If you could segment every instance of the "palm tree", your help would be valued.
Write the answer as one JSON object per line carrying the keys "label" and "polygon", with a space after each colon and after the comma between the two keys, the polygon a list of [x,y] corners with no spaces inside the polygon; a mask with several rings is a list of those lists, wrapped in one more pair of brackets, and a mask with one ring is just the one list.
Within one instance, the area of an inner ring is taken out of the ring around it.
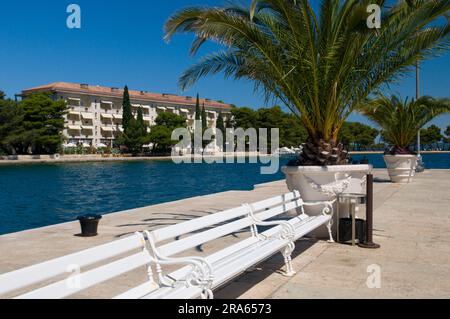
{"label": "palm tree", "polygon": [[[450,25],[448,20],[444,23],[437,23],[450,9],[450,2],[446,0],[419,1],[415,6],[410,6],[404,0],[389,8],[383,7],[385,0],[349,0],[345,1],[327,0],[321,1],[319,12],[315,12],[308,0],[253,0],[250,8],[234,5],[223,7],[194,7],[181,10],[170,17],[165,26],[166,39],[170,40],[176,33],[193,33],[196,38],[190,51],[194,55],[203,44],[209,40],[225,47],[206,56],[183,73],[179,81],[182,89],[186,89],[204,76],[220,73],[235,79],[247,79],[253,82],[257,91],[261,90],[267,99],[279,99],[297,116],[308,132],[309,138],[298,164],[304,165],[339,165],[347,163],[347,153],[338,141],[339,132],[348,117],[359,105],[384,84],[391,83],[411,70],[416,61],[438,54],[448,49]],[[367,6],[375,2],[383,8],[382,29],[369,29],[367,25]]]}
{"label": "palm tree", "polygon": [[429,122],[439,115],[450,112],[450,99],[434,99],[427,96],[417,99],[407,100],[402,100],[396,96],[388,97],[380,95],[360,108],[360,111],[381,128],[384,140],[393,146],[390,152],[391,155],[410,155],[412,153],[409,147],[413,144],[418,132]]}

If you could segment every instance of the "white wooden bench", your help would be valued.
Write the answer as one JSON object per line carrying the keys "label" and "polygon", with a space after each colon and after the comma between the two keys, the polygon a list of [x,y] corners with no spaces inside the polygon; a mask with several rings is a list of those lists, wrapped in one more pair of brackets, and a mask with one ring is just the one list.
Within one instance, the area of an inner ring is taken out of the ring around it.
{"label": "white wooden bench", "polygon": [[[279,252],[283,254],[286,267],[286,275],[291,276],[295,273],[291,261],[291,255],[295,248],[295,241],[321,226],[326,224],[331,234],[333,207],[331,202],[313,203],[304,203],[297,191],[256,203],[217,213],[151,232],[137,233],[130,237],[9,273],[0,275],[0,296],[19,291],[18,299],[51,299],[66,298],[99,284],[142,267],[146,270],[148,281],[114,298],[117,299],[168,299],[213,298],[213,291],[250,269]],[[249,235],[233,244],[206,257],[175,257],[196,247],[248,229],[250,229]],[[323,214],[313,217],[307,216],[302,208],[306,205],[323,205]],[[292,210],[299,210],[299,216],[281,221],[281,215]],[[164,267],[177,265],[178,270],[169,274],[164,274]],[[261,233],[259,227],[268,227]],[[24,294],[21,290],[29,291]]]}
{"label": "white wooden bench", "polygon": [[[144,297],[150,299],[174,299],[213,298],[213,291],[250,269],[279,252],[283,254],[286,268],[285,275],[290,276],[295,274],[291,261],[291,255],[295,248],[295,241],[324,225],[328,227],[331,241],[333,241],[331,230],[333,210],[333,202],[305,203],[298,192],[294,192],[256,203],[214,214],[151,232],[145,232],[155,259],[158,282],[161,287]],[[251,236],[204,258],[195,257],[173,258],[198,246],[250,228]],[[197,266],[188,266],[166,275],[162,273],[165,262],[179,263],[183,261],[198,262]],[[319,205],[323,206],[323,215],[311,217],[305,214],[303,207],[308,205],[313,206]],[[292,210],[300,211],[299,216],[286,220],[273,220]],[[258,231],[259,226],[272,227],[264,232]],[[162,245],[161,243],[174,238],[182,238]]]}
{"label": "white wooden bench", "polygon": [[[12,272],[0,275],[0,296],[6,294],[12,294],[17,291],[28,289],[29,292],[14,297],[18,299],[59,299],[68,297],[106,281],[142,267],[147,270],[149,278],[148,282],[123,294],[128,298],[140,298],[160,287],[153,282],[152,267],[153,259],[146,247],[146,242],[143,234],[137,233],[132,236],[90,249]],[[102,265],[84,272],[83,269],[102,263]],[[52,279],[52,283],[48,284]]]}

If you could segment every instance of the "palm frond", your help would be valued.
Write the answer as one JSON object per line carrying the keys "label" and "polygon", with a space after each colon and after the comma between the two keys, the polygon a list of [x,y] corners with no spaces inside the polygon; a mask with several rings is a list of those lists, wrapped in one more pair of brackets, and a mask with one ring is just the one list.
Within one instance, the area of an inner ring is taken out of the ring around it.
{"label": "palm frond", "polygon": [[389,97],[381,95],[374,99],[369,101],[364,105],[360,107],[359,111],[380,127],[382,130],[384,138],[395,147],[403,149],[407,148],[414,140],[418,133],[425,125],[438,116],[446,113],[450,113],[450,99],[437,99],[427,96],[421,98],[417,100],[402,100],[396,96]]}
{"label": "palm frond", "polygon": [[[256,90],[261,91],[266,98],[280,99],[300,118],[312,139],[336,140],[343,124],[350,114],[362,105],[366,99],[384,86],[399,80],[415,65],[416,61],[434,57],[447,52],[450,46],[449,0],[411,0],[399,1],[392,7],[387,7],[384,0],[322,0],[318,14],[313,11],[309,0],[253,0],[248,8],[238,5],[230,5],[222,7],[194,7],[181,10],[170,17],[165,26],[166,40],[170,40],[176,33],[189,33],[196,36],[190,51],[195,55],[201,46],[209,40],[223,46],[224,50],[208,55],[182,74],[179,84],[184,90],[203,77],[215,74],[223,74],[228,77],[253,81]],[[366,26],[368,4],[379,4],[382,8],[382,29],[372,30]]]}

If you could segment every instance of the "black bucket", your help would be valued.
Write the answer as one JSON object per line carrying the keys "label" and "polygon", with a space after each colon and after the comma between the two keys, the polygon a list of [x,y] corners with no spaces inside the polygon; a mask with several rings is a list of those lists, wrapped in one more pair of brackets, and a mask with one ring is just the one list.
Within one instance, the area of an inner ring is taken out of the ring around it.
{"label": "black bucket", "polygon": [[[339,222],[339,243],[348,243],[352,241],[352,218],[342,218]],[[366,221],[361,219],[355,219],[355,229],[356,231],[355,238],[356,242],[361,244],[366,242]]]}
{"label": "black bucket", "polygon": [[88,214],[90,215],[79,216],[78,219],[80,221],[82,233],[81,234],[82,237],[93,237],[98,235],[98,226],[99,222],[102,218],[102,216],[98,215]]}

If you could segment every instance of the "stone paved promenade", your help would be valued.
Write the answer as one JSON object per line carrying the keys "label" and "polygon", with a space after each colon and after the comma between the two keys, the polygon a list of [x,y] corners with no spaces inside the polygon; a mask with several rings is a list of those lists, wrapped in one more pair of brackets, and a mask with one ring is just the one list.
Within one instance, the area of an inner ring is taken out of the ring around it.
{"label": "stone paved promenade", "polygon": [[[279,270],[283,267],[282,257],[277,256],[267,261],[254,270],[240,277],[216,293],[216,298],[450,298],[450,171],[436,170],[420,174],[411,185],[399,185],[387,183],[387,174],[383,171],[376,171],[377,182],[375,186],[375,241],[383,246],[378,250],[366,250],[350,246],[305,240],[298,242],[294,260],[297,275],[292,278],[283,277]],[[13,270],[114,240],[140,230],[157,228],[191,219],[245,203],[258,201],[288,191],[283,181],[260,186],[250,192],[233,191],[138,209],[105,216],[101,223],[100,236],[88,239],[75,236],[79,231],[79,224],[75,222],[8,235],[0,236],[0,273]],[[83,298],[109,298],[145,281],[145,271],[142,269],[90,290],[76,297]],[[249,234],[239,233],[205,246],[189,254],[207,255]],[[369,275],[367,271],[369,265],[379,265],[381,270],[381,289],[368,289],[366,282]]]}

